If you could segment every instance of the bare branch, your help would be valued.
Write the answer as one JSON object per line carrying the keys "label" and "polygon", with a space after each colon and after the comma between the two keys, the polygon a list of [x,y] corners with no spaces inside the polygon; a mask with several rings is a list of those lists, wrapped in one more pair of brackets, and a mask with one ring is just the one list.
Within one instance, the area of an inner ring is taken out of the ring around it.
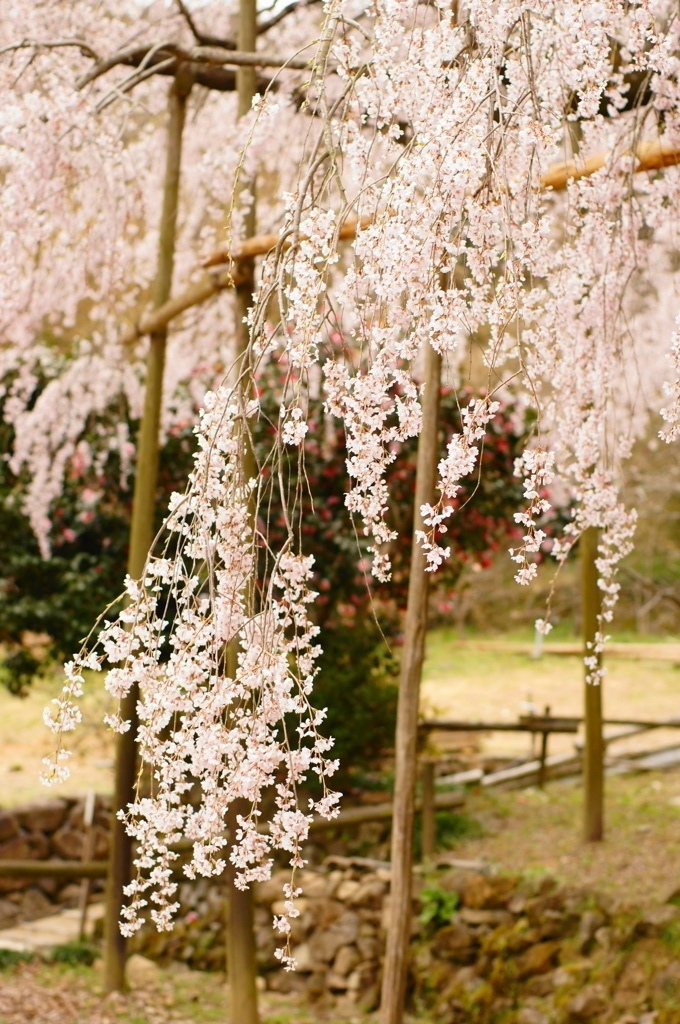
{"label": "bare branch", "polygon": [[40,41],[27,38],[17,43],[8,45],[0,50],[0,55],[10,52],[18,51],[24,49],[45,49],[76,48],[80,50],[83,55],[99,62],[99,56],[94,49],[87,44],[84,40],[76,38],[69,38],[61,40],[47,41]]}
{"label": "bare branch", "polygon": [[[76,89],[80,90],[117,66],[156,67],[156,73],[174,74],[179,64],[189,64],[197,82],[211,88],[229,91],[234,88],[234,72],[225,72],[221,70],[224,66],[269,67],[296,70],[302,70],[308,67],[309,60],[295,56],[281,56],[273,54],[248,53],[227,49],[220,46],[183,48],[171,41],[158,43],[153,46],[136,47],[119,51],[98,61],[76,81]],[[172,58],[175,63],[169,68],[167,62]],[[162,63],[164,70],[159,69]]]}
{"label": "bare branch", "polygon": [[236,43],[233,40],[225,39],[204,33],[199,29],[191,13],[186,6],[183,0],[177,0],[177,5],[180,11],[196,40],[200,45],[217,46],[227,49],[237,49]]}
{"label": "bare branch", "polygon": [[260,24],[257,29],[258,35],[263,34],[279,23],[294,12],[317,4],[322,0],[291,0],[293,1],[266,21]]}
{"label": "bare branch", "polygon": [[280,56],[275,54],[259,53],[252,53],[240,51],[225,51],[217,47],[202,47],[189,50],[186,58],[192,61],[217,65],[232,65],[246,67],[259,67],[286,68],[296,70],[303,70],[309,67],[309,59],[294,56]]}
{"label": "bare branch", "polygon": [[175,59],[171,57],[166,60],[159,63],[139,69],[127,78],[126,80],[115,87],[101,100],[97,104],[95,109],[96,113],[100,113],[113,103],[118,98],[122,98],[137,85],[155,74],[163,74],[168,69],[175,64]]}

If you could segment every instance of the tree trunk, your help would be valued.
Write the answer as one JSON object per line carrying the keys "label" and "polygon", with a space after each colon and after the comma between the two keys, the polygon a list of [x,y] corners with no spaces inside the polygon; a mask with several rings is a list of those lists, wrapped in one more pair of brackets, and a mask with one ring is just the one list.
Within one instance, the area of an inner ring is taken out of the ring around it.
{"label": "tree trunk", "polygon": [[[137,719],[138,688],[134,687],[121,702],[121,717],[131,722],[130,730],[118,736],[115,765],[114,808],[105,918],[105,991],[122,991],[125,986],[126,942],[120,931],[121,912],[124,902],[123,888],[132,878],[132,840],[116,815],[134,800],[137,775]],[[143,413],[139,432],[128,563],[128,574],[135,579],[141,578],[154,536],[154,513],[158,472],[159,434],[167,328],[150,335]],[[180,178],[182,139],[187,100],[191,87],[191,80],[177,75],[169,94],[169,118],[165,178],[160,230],[157,274],[154,289],[154,307],[160,307],[170,297],[174,260],[177,212]]]}
{"label": "tree trunk", "polygon": [[[256,944],[254,937],[254,914],[252,889],[238,890],[233,883],[233,872],[230,865],[229,876],[229,915],[227,935],[227,968],[230,1002],[230,1017],[232,1024],[258,1024]],[[243,322],[252,303],[254,280],[254,263],[253,258],[239,262],[239,279],[235,297],[237,369],[245,388],[249,388],[247,371],[250,359],[248,326]],[[256,0],[240,0],[238,38],[239,49],[244,52],[255,52],[257,37],[257,11]],[[255,68],[239,67],[237,73],[238,117],[242,117],[250,111],[257,84]],[[255,476],[256,468],[247,432],[244,428],[243,474],[245,481]],[[249,237],[255,234],[255,209],[252,201],[244,218],[244,235]],[[238,813],[247,813],[247,808],[239,801],[230,808],[228,824],[232,835]],[[243,187],[253,188],[255,183],[247,181],[237,191],[235,201]]]}
{"label": "tree trunk", "polygon": [[[603,837],[604,825],[604,754],[603,731],[602,686],[586,682],[584,707],[585,729],[584,764],[584,837],[586,842],[600,841]],[[598,542],[598,529],[590,526],[584,531],[580,541],[582,581],[582,605],[584,656],[591,658],[596,635],[600,629],[599,617],[601,610],[601,592],[598,586],[598,575],[596,565]],[[599,664],[601,655],[596,654]],[[586,667],[586,676],[590,673]]]}
{"label": "tree trunk", "polygon": [[411,887],[415,790],[417,775],[417,747],[419,696],[426,631],[429,574],[425,572],[426,560],[422,547],[415,539],[415,530],[423,529],[420,511],[422,505],[434,501],[438,447],[438,419],[441,373],[441,358],[428,344],[425,355],[425,388],[423,398],[423,419],[418,448],[415,500],[414,530],[397,714],[394,808],[391,842],[391,884],[380,1016],[381,1024],[402,1024],[411,922]]}

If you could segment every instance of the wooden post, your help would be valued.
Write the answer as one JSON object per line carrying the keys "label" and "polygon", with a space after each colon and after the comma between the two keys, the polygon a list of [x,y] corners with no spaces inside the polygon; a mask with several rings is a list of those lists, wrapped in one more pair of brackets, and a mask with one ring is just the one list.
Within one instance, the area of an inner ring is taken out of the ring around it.
{"label": "wooden post", "polygon": [[417,773],[417,744],[419,699],[426,630],[429,575],[426,571],[426,559],[422,548],[415,538],[415,531],[423,528],[420,510],[422,504],[433,503],[438,452],[438,420],[441,374],[441,358],[428,343],[425,348],[424,389],[422,412],[422,426],[418,446],[414,512],[414,531],[399,691],[395,747],[396,751],[393,822],[391,840],[391,883],[380,1013],[381,1024],[402,1024],[411,921],[411,885],[414,805]]}
{"label": "wooden post", "polygon": [[[229,1019],[232,1024],[258,1024],[259,1019],[256,980],[257,976],[257,967],[252,890],[238,890],[234,884],[235,868],[228,861],[227,876],[229,891],[227,929],[227,973],[229,992]],[[250,808],[246,801],[235,801],[228,810],[227,823],[231,836],[235,833],[237,815],[248,813]]]}
{"label": "wooden post", "polygon": [[[137,775],[137,708],[139,693],[136,685],[121,701],[121,717],[132,722],[129,730],[117,737],[110,865],[108,879],[104,931],[104,986],[106,991],[122,991],[125,986],[126,941],[120,931],[121,910],[124,904],[123,888],[130,882],[132,870],[132,842],[117,814],[134,800]],[[142,576],[154,535],[154,514],[158,472],[159,438],[167,327],[150,334],[143,413],[139,431],[128,562],[128,574],[137,580]],[[167,301],[171,293],[181,166],[182,140],[187,101],[192,85],[190,77],[178,73],[169,91],[169,118],[164,189],[160,228],[157,274],[154,289],[154,309]]]}
{"label": "wooden post", "polygon": [[[87,793],[83,811],[83,819],[84,835],[81,861],[90,863],[94,855],[95,836],[94,829],[94,815],[96,803],[96,795],[93,789]],[[84,877],[81,882],[78,907],[79,911],[79,940],[84,942],[86,935],[87,910],[90,896],[91,882],[89,878]]]}
{"label": "wooden post", "polygon": [[[229,890],[227,940],[227,973],[229,988],[229,1007],[231,1024],[258,1024],[257,975],[256,946],[254,936],[254,913],[252,889],[240,890],[233,884],[233,871],[230,864],[228,875]],[[254,278],[254,259],[239,261],[239,271],[235,300],[237,369],[246,389],[249,385],[246,371],[250,362],[249,330],[244,321],[253,300]],[[255,52],[257,40],[257,0],[239,0],[238,48],[244,52]],[[251,109],[257,85],[255,68],[239,67],[236,72],[239,119],[245,116]],[[250,447],[247,430],[243,430],[242,472],[245,482],[256,474],[255,461]],[[252,201],[244,217],[244,232],[247,237],[255,234],[255,205]],[[233,837],[237,814],[248,812],[244,802],[238,801],[229,809],[228,822],[230,832]],[[254,182],[242,182],[242,187],[254,188]],[[235,651],[230,651],[230,660],[235,657]]]}
{"label": "wooden post", "polygon": [[[584,717],[585,721],[584,770],[584,837],[586,842],[602,841],[604,829],[604,756],[602,690],[601,685],[585,682]],[[599,530],[590,526],[583,533],[580,541],[582,582],[582,606],[584,657],[596,657],[599,667],[601,654],[594,654],[593,647],[596,635],[600,630],[601,592],[598,586],[598,576],[596,564]],[[591,673],[586,666],[585,671],[586,677]]]}
{"label": "wooden post", "polygon": [[[545,729],[541,732],[541,741],[540,758],[538,780],[538,787],[544,790],[546,778],[546,764],[549,732]],[[551,713],[551,708],[546,705],[544,714],[545,718],[549,718]]]}
{"label": "wooden post", "polygon": [[422,805],[421,822],[421,858],[423,863],[431,861],[434,856],[436,848],[436,822],[435,799],[435,766],[432,758],[422,758],[421,768]]}

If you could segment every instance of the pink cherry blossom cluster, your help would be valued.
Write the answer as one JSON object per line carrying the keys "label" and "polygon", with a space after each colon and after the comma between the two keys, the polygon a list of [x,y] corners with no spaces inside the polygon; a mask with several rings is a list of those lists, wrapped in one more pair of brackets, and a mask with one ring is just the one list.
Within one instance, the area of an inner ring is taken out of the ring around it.
{"label": "pink cherry blossom cluster", "polygon": [[521,460],[517,460],[514,473],[524,479],[524,494],[529,503],[525,510],[514,514],[514,521],[526,529],[522,546],[517,549],[510,549],[510,558],[520,566],[514,580],[522,585],[527,585],[537,576],[537,564],[528,560],[527,555],[539,552],[547,534],[537,526],[537,521],[548,512],[551,506],[543,494],[554,478],[554,453],[537,448],[526,450]]}
{"label": "pink cherry blossom cluster", "polygon": [[[240,887],[269,876],[274,848],[288,853],[292,869],[299,868],[313,813],[334,817],[338,798],[325,784],[337,765],[326,756],[333,742],[317,731],[325,714],[310,705],[318,646],[308,609],[316,594],[308,588],[313,559],[296,553],[292,543],[276,553],[264,584],[257,585],[258,537],[252,532],[250,501],[255,481],[244,480],[240,472],[245,413],[237,392],[225,388],[206,396],[198,434],[200,446],[186,494],[174,494],[166,524],[167,551],[149,559],[142,582],[127,579],[127,607],[100,633],[95,650],[84,651],[67,669],[67,683],[47,723],[60,733],[73,727],[79,716],[74,700],[82,691],[82,670],[107,664],[106,689],[119,700],[136,684],[140,689],[138,740],[150,782],[150,793],[142,792],[123,817],[136,840],[138,876],[129,887],[124,929],[129,934],[140,925],[140,913],[151,899],[151,917],[159,928],[169,928],[176,905],[172,866],[178,855],[171,847],[183,837],[194,842],[188,876],[222,874],[227,810],[235,800],[246,800],[249,812],[240,816],[229,854]],[[322,796],[301,806],[299,789],[311,772],[321,781]],[[46,771],[47,779],[65,776],[64,751]],[[130,725],[116,714],[108,718],[111,727],[124,732]],[[264,828],[262,802],[269,790],[274,795]],[[198,802],[188,797],[198,783]],[[286,932],[285,914],[279,925]]]}
{"label": "pink cherry blossom cluster", "polygon": [[441,498],[436,507],[426,504],[420,510],[423,523],[429,529],[416,531],[415,537],[426,553],[427,571],[435,571],[450,554],[450,548],[441,548],[436,542],[437,535],[446,534],[446,521],[455,511],[454,507],[447,499],[455,498],[460,489],[460,479],[474,471],[479,454],[478,442],[484,438],[487,425],[500,408],[500,403],[487,398],[480,400],[472,398],[462,414],[463,431],[459,434],[454,434],[447,447],[446,457],[439,464]]}

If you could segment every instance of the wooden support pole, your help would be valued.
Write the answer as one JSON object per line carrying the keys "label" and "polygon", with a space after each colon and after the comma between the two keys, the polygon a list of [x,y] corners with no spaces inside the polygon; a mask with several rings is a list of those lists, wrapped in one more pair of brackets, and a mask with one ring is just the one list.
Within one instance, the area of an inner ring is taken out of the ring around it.
{"label": "wooden support pole", "polygon": [[423,758],[421,762],[421,779],[422,801],[421,828],[421,858],[423,863],[431,861],[434,856],[436,848],[435,780],[434,761],[430,758]]}
{"label": "wooden support pole", "polygon": [[424,389],[422,408],[422,427],[418,444],[415,499],[414,530],[397,714],[394,801],[391,853],[392,873],[380,1012],[380,1024],[402,1024],[410,933],[411,913],[412,843],[416,780],[419,695],[426,634],[429,575],[426,571],[425,553],[415,537],[415,531],[423,529],[420,507],[434,501],[438,452],[438,420],[441,378],[441,357],[429,344],[425,346]]}
{"label": "wooden support pole", "polygon": [[[586,842],[602,841],[604,832],[604,758],[602,688],[600,684],[593,684],[586,681],[584,709],[585,726],[584,765],[584,837]],[[582,606],[584,657],[596,657],[599,666],[600,654],[593,651],[596,635],[600,632],[601,592],[598,586],[598,575],[596,564],[599,530],[590,526],[583,533],[580,541],[582,584]],[[586,679],[590,674],[591,670],[586,665],[585,670]]]}
{"label": "wooden support pole", "polygon": [[[125,983],[126,941],[120,931],[121,914],[125,899],[123,889],[132,879],[132,840],[117,815],[118,810],[125,810],[134,799],[137,776],[137,710],[139,691],[135,685],[121,701],[120,717],[131,722],[129,730],[117,737],[110,870],[108,879],[104,931],[104,986],[106,991],[123,991]],[[143,414],[139,432],[128,563],[128,574],[137,580],[142,576],[154,535],[154,514],[158,472],[159,438],[167,332],[166,326],[150,335]],[[169,299],[172,285],[180,178],[182,141],[187,101],[191,88],[191,78],[177,76],[169,92],[169,117],[164,190],[159,239],[158,266],[154,290],[154,307],[160,307]]]}
{"label": "wooden support pole", "polygon": [[[546,765],[548,746],[548,740],[549,734],[548,730],[544,730],[541,734],[541,743],[539,767],[538,780],[538,788],[544,790],[546,778]],[[551,712],[550,707],[546,706],[544,714],[546,719],[550,718]]]}
{"label": "wooden support pole", "polygon": [[[86,862],[91,862],[94,855],[95,840],[94,823],[94,815],[96,804],[96,795],[94,790],[90,790],[87,794],[83,810],[83,819],[84,833],[82,854],[81,861]],[[85,941],[87,915],[91,886],[91,880],[85,876],[81,882],[78,907],[79,911],[79,941]]]}
{"label": "wooden support pole", "polygon": [[[254,934],[254,917],[253,894],[251,889],[241,890],[235,887],[233,867],[229,866],[229,917],[227,931],[227,974],[229,989],[229,1007],[231,1024],[258,1024],[257,973],[256,948]],[[236,284],[235,306],[237,367],[245,389],[250,388],[247,371],[250,363],[250,341],[248,325],[244,322],[253,300],[254,280],[254,262],[251,257],[239,264],[239,279]],[[257,0],[240,0],[239,10],[238,43],[240,51],[255,52],[257,39]],[[258,86],[254,67],[240,67],[237,72],[238,117],[242,118],[249,113]],[[255,458],[251,450],[247,429],[242,432],[243,451],[241,470],[245,482],[256,474]],[[229,808],[228,824],[231,837],[235,833],[237,815],[248,813],[244,802],[238,801]],[[253,235],[255,231],[255,206],[253,197],[245,213],[244,226],[246,235]],[[254,191],[254,181],[241,182],[235,198],[244,187]],[[235,661],[235,651],[232,646],[230,661]]]}

